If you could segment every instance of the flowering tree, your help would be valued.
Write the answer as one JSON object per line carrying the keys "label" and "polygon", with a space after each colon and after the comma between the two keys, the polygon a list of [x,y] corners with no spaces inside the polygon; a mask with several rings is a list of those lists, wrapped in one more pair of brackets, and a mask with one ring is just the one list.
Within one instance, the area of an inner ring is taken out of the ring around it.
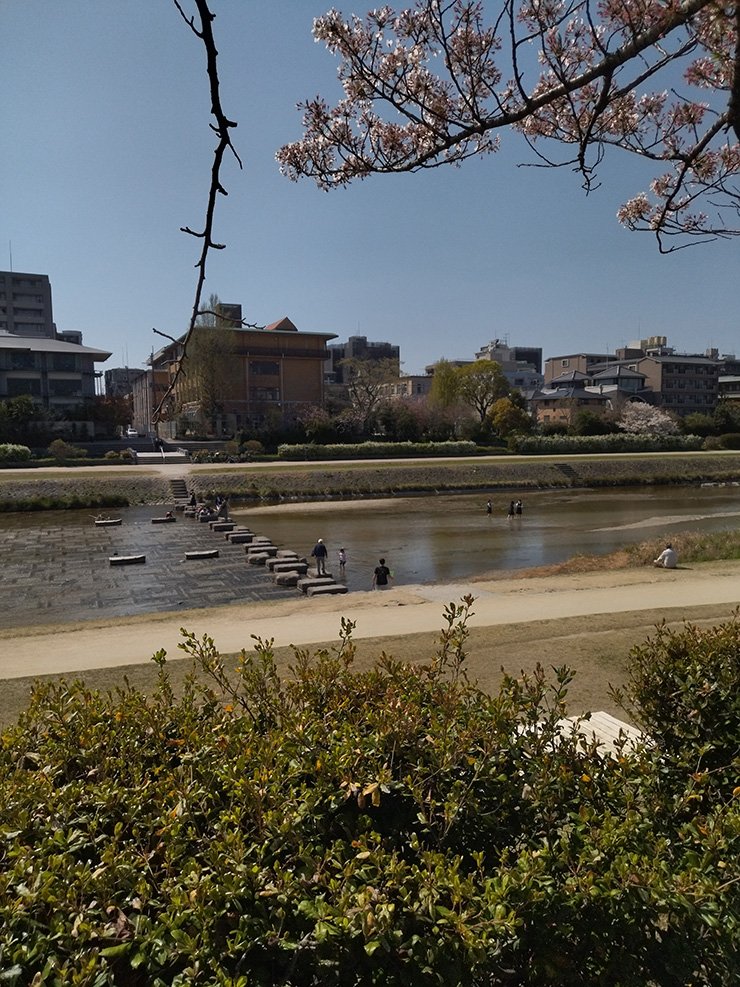
{"label": "flowering tree", "polygon": [[687,244],[687,238],[728,237],[740,233],[740,191],[735,183],[740,167],[740,4],[698,0],[500,0],[487,20],[488,6],[473,0],[415,0],[413,7],[395,13],[388,5],[346,21],[334,9],[314,22],[314,36],[338,57],[344,96],[333,108],[320,95],[304,104],[304,137],[282,148],[277,155],[282,171],[293,179],[308,175],[326,190],[375,173],[411,172],[497,151],[503,130],[517,130],[533,149],[539,165],[575,167],[587,191],[597,186],[597,168],[610,145],[654,162],[652,185],[621,207],[618,219],[630,229],[654,231],[663,253]]}
{"label": "flowering tree", "polygon": [[679,425],[670,414],[656,407],[642,403],[631,403],[626,405],[616,425],[620,430],[630,434],[663,436],[676,435],[680,433]]}

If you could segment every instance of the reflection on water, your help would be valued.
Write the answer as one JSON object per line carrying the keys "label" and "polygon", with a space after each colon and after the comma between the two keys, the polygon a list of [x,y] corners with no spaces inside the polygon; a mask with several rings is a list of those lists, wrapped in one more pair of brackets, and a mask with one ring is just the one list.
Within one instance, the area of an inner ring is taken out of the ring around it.
{"label": "reflection on water", "polygon": [[740,517],[740,487],[634,487],[603,490],[548,490],[521,494],[525,506],[522,517],[506,518],[511,492],[492,495],[493,515],[486,516],[487,494],[430,496],[393,501],[345,502],[268,507],[244,512],[250,526],[302,554],[308,553],[319,536],[330,546],[329,567],[336,569],[336,554],[342,545],[348,552],[347,581],[350,589],[368,589],[378,557],[384,555],[398,582],[452,582],[491,570],[506,570],[560,562],[576,554],[604,554],[629,543],[685,529],[711,531],[734,529]]}

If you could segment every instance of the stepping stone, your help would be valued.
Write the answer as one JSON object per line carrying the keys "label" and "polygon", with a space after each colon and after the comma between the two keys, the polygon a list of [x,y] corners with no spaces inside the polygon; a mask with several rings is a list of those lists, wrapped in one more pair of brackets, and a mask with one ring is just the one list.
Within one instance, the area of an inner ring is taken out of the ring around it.
{"label": "stepping stone", "polygon": [[276,556],[278,551],[277,547],[269,543],[262,543],[256,546],[254,543],[246,548],[246,552],[248,559],[253,553],[266,554],[271,557]]}
{"label": "stepping stone", "polygon": [[209,550],[185,551],[185,560],[205,559],[218,558],[220,550],[216,549]]}
{"label": "stepping stone", "polygon": [[304,593],[307,593],[309,586],[317,586],[336,585],[332,576],[307,576],[300,579],[297,584],[298,588]]}
{"label": "stepping stone", "polygon": [[291,556],[289,557],[281,556],[279,550],[271,559],[268,567],[271,569],[279,564],[298,563],[299,561],[298,556]]}
{"label": "stepping stone", "polygon": [[281,572],[276,574],[274,581],[277,586],[287,586],[292,587],[297,585],[300,575],[298,571],[290,571],[288,572]]}
{"label": "stepping stone", "polygon": [[255,565],[265,565],[266,561],[271,557],[265,553],[255,553],[250,555],[247,559],[248,564]]}
{"label": "stepping stone", "polygon": [[118,565],[125,565],[142,564],[146,562],[146,555],[142,554],[141,555],[119,556],[115,556],[109,557],[109,562],[111,566]]}
{"label": "stepping stone", "polygon": [[275,563],[275,559],[269,559],[266,564],[267,566],[275,575],[286,572],[295,572],[302,576],[306,576],[307,572],[307,564],[296,561],[292,562],[288,561]]}
{"label": "stepping stone", "polygon": [[232,531],[236,526],[235,522],[227,521],[212,521],[210,524],[211,530],[219,532],[225,532]]}
{"label": "stepping stone", "polygon": [[244,531],[234,531],[232,532],[226,533],[226,538],[233,544],[252,544],[254,537],[253,533]]}
{"label": "stepping stone", "polygon": [[308,596],[311,597],[326,595],[332,595],[345,594],[348,592],[346,584],[335,583],[330,584],[309,586],[306,591]]}
{"label": "stepping stone", "polygon": [[280,549],[276,555],[280,558],[298,558],[297,553],[292,550],[284,549]]}

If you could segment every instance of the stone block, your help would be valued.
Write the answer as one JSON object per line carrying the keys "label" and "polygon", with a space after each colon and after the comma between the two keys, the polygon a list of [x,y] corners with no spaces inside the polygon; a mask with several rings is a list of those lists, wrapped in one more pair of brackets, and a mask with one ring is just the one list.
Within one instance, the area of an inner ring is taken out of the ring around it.
{"label": "stone block", "polygon": [[298,580],[297,587],[304,593],[307,593],[309,587],[312,586],[331,585],[335,583],[331,576],[322,576],[320,577],[308,575]]}
{"label": "stone block", "polygon": [[276,585],[281,586],[296,586],[301,575],[296,571],[290,571],[277,573],[276,572],[274,580]]}
{"label": "stone block", "polygon": [[310,597],[345,594],[348,592],[346,585],[341,583],[332,583],[323,585],[314,585],[307,587],[307,595]]}

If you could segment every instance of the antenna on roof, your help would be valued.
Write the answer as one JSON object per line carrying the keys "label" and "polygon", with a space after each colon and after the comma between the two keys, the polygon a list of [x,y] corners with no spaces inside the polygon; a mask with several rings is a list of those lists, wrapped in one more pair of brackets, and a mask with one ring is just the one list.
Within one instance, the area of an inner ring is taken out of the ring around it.
{"label": "antenna on roof", "polygon": [[13,270],[12,247],[12,240],[9,240],[9,268],[12,273]]}

